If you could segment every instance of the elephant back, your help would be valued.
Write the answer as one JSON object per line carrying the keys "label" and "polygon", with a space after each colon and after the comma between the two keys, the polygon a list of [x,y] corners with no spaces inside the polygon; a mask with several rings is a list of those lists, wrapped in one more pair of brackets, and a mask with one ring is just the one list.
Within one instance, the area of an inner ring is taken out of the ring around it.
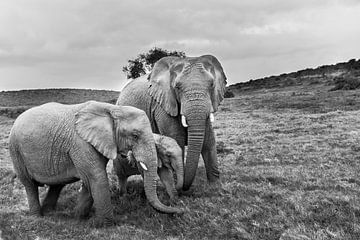
{"label": "elephant back", "polygon": [[150,114],[150,110],[152,99],[148,92],[149,87],[150,85],[148,79],[147,81],[147,76],[143,76],[143,77],[138,78],[130,81],[125,85],[120,93],[120,94],[116,103],[116,105],[127,106],[132,106],[138,108],[142,110],[146,113],[149,118]]}

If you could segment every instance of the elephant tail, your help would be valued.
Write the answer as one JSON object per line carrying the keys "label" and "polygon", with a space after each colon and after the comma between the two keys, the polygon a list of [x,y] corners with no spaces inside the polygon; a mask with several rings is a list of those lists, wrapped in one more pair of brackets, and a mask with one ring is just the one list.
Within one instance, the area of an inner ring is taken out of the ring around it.
{"label": "elephant tail", "polygon": [[18,176],[23,183],[24,180],[30,183],[32,182],[32,181],[31,177],[26,168],[25,159],[22,153],[15,134],[12,129],[10,134],[9,147],[10,156],[12,161],[15,172],[10,173],[8,177],[12,182]]}
{"label": "elephant tail", "polygon": [[14,182],[15,178],[17,178],[17,176],[15,172],[11,171],[10,171],[6,173],[4,177],[0,180],[0,185],[12,183],[11,184],[15,183]]}

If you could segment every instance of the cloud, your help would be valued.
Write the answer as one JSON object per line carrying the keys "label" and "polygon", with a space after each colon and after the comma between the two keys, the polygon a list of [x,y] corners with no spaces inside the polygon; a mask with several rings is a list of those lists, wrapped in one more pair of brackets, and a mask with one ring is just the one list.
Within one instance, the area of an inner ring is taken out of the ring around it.
{"label": "cloud", "polygon": [[220,1],[176,1],[157,0],[153,1],[81,0],[76,1],[54,0],[1,0],[0,5],[0,69],[1,80],[0,89],[48,87],[73,87],[118,89],[125,80],[125,76],[121,71],[127,60],[156,46],[172,50],[181,50],[192,56],[210,53],[218,57],[224,66],[230,83],[273,74],[355,58],[359,56],[360,29],[358,28],[360,4],[354,0],[337,0],[299,1],[278,0],[272,1],[249,0],[239,1],[228,0]]}

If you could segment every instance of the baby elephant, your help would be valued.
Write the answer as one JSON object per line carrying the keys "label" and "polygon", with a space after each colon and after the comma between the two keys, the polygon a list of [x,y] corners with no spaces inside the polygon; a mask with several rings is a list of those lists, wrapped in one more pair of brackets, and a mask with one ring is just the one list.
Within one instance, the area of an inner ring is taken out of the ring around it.
{"label": "baby elephant", "polygon": [[[175,140],[169,137],[157,134],[153,134],[155,142],[158,158],[158,174],[161,180],[165,187],[170,199],[174,199],[177,194],[177,190],[181,190],[183,185],[183,160],[182,150]],[[119,157],[113,161],[114,171],[118,177],[120,189],[120,193],[122,194],[126,193],[126,186],[128,176],[136,175],[140,174],[142,170],[141,163],[137,164],[141,166],[136,166],[137,162],[135,158],[131,152],[129,152],[129,155],[124,157]],[[173,175],[173,171],[176,173],[177,181],[176,187],[175,187]]]}
{"label": "baby elephant", "polygon": [[[91,101],[80,104],[72,105],[65,105],[57,103],[49,103],[27,110],[17,118],[11,130],[9,148],[15,171],[25,188],[31,215],[42,215],[44,211],[55,208],[60,192],[65,185],[79,180],[83,182],[76,213],[77,217],[87,217],[93,204],[95,208],[95,217],[94,222],[96,226],[113,224],[113,213],[110,198],[110,192],[106,166],[109,159],[116,159],[118,155],[132,151],[136,160],[141,162],[144,173],[144,187],[146,196],[153,207],[162,212],[169,213],[180,213],[180,209],[163,205],[159,200],[156,191],[156,183],[158,160],[154,139],[149,120],[144,111],[133,107],[125,106],[116,106],[111,104]],[[45,184],[50,187],[41,207],[37,187]]]}

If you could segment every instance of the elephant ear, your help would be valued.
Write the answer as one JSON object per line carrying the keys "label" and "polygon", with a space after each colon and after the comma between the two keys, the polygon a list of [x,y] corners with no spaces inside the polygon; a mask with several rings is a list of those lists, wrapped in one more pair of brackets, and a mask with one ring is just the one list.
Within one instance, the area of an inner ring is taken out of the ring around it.
{"label": "elephant ear", "polygon": [[164,152],[162,144],[163,136],[159,134],[153,133],[154,141],[155,139],[155,144],[157,152],[158,160],[158,168],[164,167],[163,166],[163,162],[162,164],[163,159],[164,155],[163,157],[163,152]]}
{"label": "elephant ear", "polygon": [[150,95],[154,98],[167,113],[172,116],[178,116],[179,109],[176,97],[175,92],[171,85],[171,78],[173,77],[173,73],[171,71],[171,67],[176,61],[180,59],[179,57],[164,57],[155,64],[151,73],[149,76],[150,85],[149,90]]}
{"label": "elephant ear", "polygon": [[206,66],[206,63],[210,63],[211,67],[210,71],[213,76],[214,74],[214,94],[212,94],[211,98],[213,106],[214,111],[216,112],[220,103],[223,100],[226,86],[227,83],[225,74],[221,65],[219,61],[214,56],[210,55],[205,55],[200,57],[204,62]]}
{"label": "elephant ear", "polygon": [[108,104],[90,101],[85,107],[75,114],[75,120],[76,118],[75,127],[76,131],[81,138],[92,145],[96,150],[109,159],[117,159],[117,147],[115,142],[114,127],[113,119],[110,113],[110,110]]}

